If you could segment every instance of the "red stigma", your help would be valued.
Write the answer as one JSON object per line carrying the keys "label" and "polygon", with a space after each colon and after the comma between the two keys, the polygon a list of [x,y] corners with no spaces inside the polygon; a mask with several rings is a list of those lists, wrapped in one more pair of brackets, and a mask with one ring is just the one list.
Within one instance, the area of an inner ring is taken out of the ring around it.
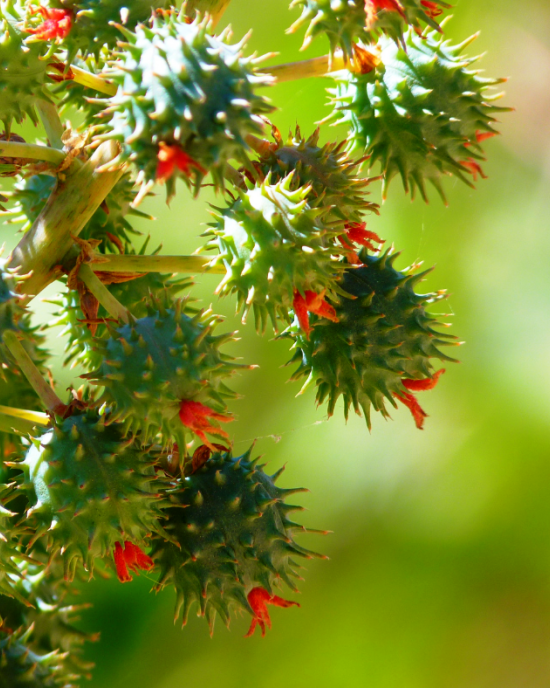
{"label": "red stigma", "polygon": [[223,423],[231,422],[233,419],[222,414],[215,412],[209,407],[197,402],[189,400],[182,400],[180,406],[179,416],[182,423],[198,436],[210,450],[216,451],[216,445],[212,444],[206,437],[206,433],[221,437],[228,440],[228,434],[220,428],[209,423],[208,419],[210,418]]}
{"label": "red stigma", "polygon": [[267,590],[261,587],[256,587],[249,592],[247,598],[250,606],[254,613],[251,625],[245,637],[249,637],[253,635],[258,624],[261,629],[263,638],[266,632],[266,625],[270,630],[272,626],[267,606],[269,604],[284,608],[295,606],[301,607],[299,603],[293,601],[289,601],[275,595],[271,595]]}
{"label": "red stigma", "polygon": [[376,19],[376,15],[380,10],[384,10],[392,12],[397,12],[402,18],[406,20],[404,8],[398,0],[365,0],[365,10],[367,18],[367,26],[374,20]]}
{"label": "red stigma", "polygon": [[293,303],[293,308],[301,328],[305,333],[308,339],[311,331],[309,320],[309,312],[315,313],[321,317],[324,317],[334,322],[338,322],[338,318],[335,309],[324,298],[325,290],[319,294],[315,292],[306,290],[303,295],[295,289]]}
{"label": "red stigma", "polygon": [[363,246],[375,253],[380,252],[380,247],[375,247],[372,242],[381,244],[386,243],[377,234],[366,229],[366,223],[356,223],[346,223],[344,227],[346,233],[339,236],[338,238],[343,247],[349,250],[347,257],[350,263],[359,265],[361,262],[356,253],[353,244],[358,244]]}
{"label": "red stigma", "polygon": [[432,378],[426,378],[421,380],[409,379],[403,379],[402,384],[410,392],[403,392],[399,394],[394,392],[394,396],[406,406],[411,412],[415,421],[416,427],[423,430],[424,419],[428,416],[418,402],[415,396],[412,392],[426,391],[434,388],[436,385],[440,376],[445,372],[445,368],[435,372]]}
{"label": "red stigma", "polygon": [[428,16],[433,19],[439,16],[443,13],[443,9],[440,7],[438,7],[436,3],[429,0],[421,0],[421,4],[425,9]]}
{"label": "red stigma", "polygon": [[156,180],[161,183],[167,181],[175,172],[177,167],[187,178],[191,176],[192,167],[204,174],[208,173],[201,165],[190,156],[178,145],[170,145],[160,141],[157,157],[158,161],[156,175]]}
{"label": "red stigma", "polygon": [[41,40],[48,40],[63,39],[67,37],[72,27],[72,12],[64,9],[52,9],[41,6],[33,10],[32,14],[40,13],[44,17],[44,21],[38,28],[26,28],[27,32],[34,35]]}
{"label": "red stigma", "polygon": [[462,167],[466,168],[474,177],[474,182],[477,182],[478,174],[481,178],[486,179],[488,175],[485,175],[479,163],[477,163],[473,158],[469,158],[465,161],[461,162]]}
{"label": "red stigma", "polygon": [[123,583],[132,581],[132,577],[127,569],[136,572],[139,570],[145,570],[149,571],[153,568],[154,564],[153,560],[147,555],[136,545],[128,541],[124,541],[124,550],[120,542],[115,542],[114,560],[119,581]]}

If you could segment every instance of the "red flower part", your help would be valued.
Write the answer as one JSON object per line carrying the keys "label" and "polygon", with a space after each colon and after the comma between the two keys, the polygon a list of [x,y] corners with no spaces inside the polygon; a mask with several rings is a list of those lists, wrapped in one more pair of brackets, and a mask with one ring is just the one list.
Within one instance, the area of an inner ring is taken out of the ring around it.
{"label": "red flower part", "polygon": [[206,175],[207,171],[178,145],[170,145],[160,141],[158,155],[157,156],[158,160],[156,176],[156,180],[161,183],[166,181],[173,175],[177,167],[186,177],[190,177],[192,168],[194,168]]}
{"label": "red flower part", "polygon": [[295,289],[293,303],[293,308],[299,323],[308,338],[311,331],[308,312],[311,312],[335,322],[339,322],[335,309],[324,299],[325,289],[319,294],[312,291],[305,291],[303,296]]}
{"label": "red flower part", "polygon": [[365,0],[365,11],[368,18],[376,18],[376,13],[380,10],[384,10],[398,12],[402,18],[406,20],[404,8],[398,0]]}
{"label": "red flower part", "polygon": [[435,18],[439,16],[443,13],[443,9],[437,6],[437,4],[428,0],[421,0],[421,5],[426,9],[426,13],[431,19]]}
{"label": "red flower part", "polygon": [[139,569],[148,571],[153,568],[154,564],[153,560],[147,555],[137,546],[130,542],[125,541],[123,550],[120,542],[115,543],[114,557],[117,574],[119,581],[123,583],[132,581],[132,576],[128,573],[128,568],[136,573]]}
{"label": "red flower part", "polygon": [[461,162],[461,165],[465,168],[472,174],[474,178],[474,182],[477,182],[478,174],[484,179],[488,178],[484,173],[479,163],[477,163],[473,158],[469,158],[465,161]]}
{"label": "red flower part", "polygon": [[491,138],[498,135],[498,133],[496,132],[482,132],[478,130],[477,132],[476,130],[476,138],[478,143],[480,143],[487,139]]}
{"label": "red flower part", "polygon": [[[423,429],[424,419],[428,416],[419,404],[414,394],[408,392],[404,392],[400,394],[394,392],[394,396],[406,406],[407,406],[412,413],[417,429]],[[445,369],[441,369],[434,374],[432,378],[428,378],[420,380],[408,379],[403,379],[402,384],[409,390],[417,392],[433,389],[436,385],[440,376],[445,372]]]}
{"label": "red flower part", "polygon": [[349,253],[347,257],[350,263],[357,264],[362,264],[356,253],[353,243],[361,245],[365,247],[369,250],[375,253],[380,252],[380,247],[375,247],[372,242],[375,242],[380,244],[385,243],[377,234],[366,229],[366,223],[346,223],[344,226],[346,233],[338,237],[340,242],[344,248],[349,249]]}
{"label": "red flower part", "polygon": [[32,11],[33,14],[39,13],[44,17],[44,21],[38,28],[26,28],[27,32],[34,35],[41,40],[48,40],[63,39],[67,37],[72,27],[72,11],[64,9],[53,9],[40,6],[40,7]]}
{"label": "red flower part", "polygon": [[402,384],[410,391],[425,391],[433,389],[436,385],[438,381],[440,376],[445,373],[445,369],[440,369],[439,371],[435,372],[432,378],[427,378],[419,380],[413,379],[406,379],[402,380]]}
{"label": "red flower part", "polygon": [[217,412],[199,402],[188,400],[182,400],[180,406],[179,416],[182,423],[198,436],[209,449],[216,452],[216,445],[212,444],[206,437],[206,433],[222,437],[227,440],[229,440],[228,434],[218,427],[211,425],[208,420],[210,418],[224,423],[231,422],[233,419]]}
{"label": "red flower part", "polygon": [[253,635],[258,624],[261,627],[262,637],[264,637],[266,632],[266,625],[270,630],[272,626],[267,607],[268,604],[284,608],[295,606],[301,607],[299,603],[293,601],[289,601],[275,595],[270,595],[268,591],[261,587],[256,587],[251,590],[247,597],[249,603],[255,615],[252,620],[251,625],[245,637],[249,637]]}

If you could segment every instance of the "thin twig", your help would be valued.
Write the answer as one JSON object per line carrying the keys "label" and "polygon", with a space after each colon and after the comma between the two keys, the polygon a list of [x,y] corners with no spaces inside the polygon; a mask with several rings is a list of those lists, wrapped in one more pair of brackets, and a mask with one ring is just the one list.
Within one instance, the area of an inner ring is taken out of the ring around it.
{"label": "thin twig", "polygon": [[[118,320],[128,323],[131,317],[130,313],[111,293],[107,288],[99,279],[88,264],[81,264],[79,271],[78,276],[86,286],[108,313]],[[103,263],[100,265],[107,265]]]}
{"label": "thin twig", "polygon": [[15,332],[8,330],[2,336],[4,343],[7,347],[23,373],[49,412],[53,414],[63,415],[67,407],[59,398],[42,375],[19,340]]}
{"label": "thin twig", "polygon": [[140,255],[108,255],[100,254],[101,262],[91,263],[90,267],[94,270],[100,272],[145,273],[149,272],[170,273],[186,273],[191,274],[204,273],[223,274],[227,271],[223,265],[210,266],[211,259],[206,257],[196,255],[182,256]]}

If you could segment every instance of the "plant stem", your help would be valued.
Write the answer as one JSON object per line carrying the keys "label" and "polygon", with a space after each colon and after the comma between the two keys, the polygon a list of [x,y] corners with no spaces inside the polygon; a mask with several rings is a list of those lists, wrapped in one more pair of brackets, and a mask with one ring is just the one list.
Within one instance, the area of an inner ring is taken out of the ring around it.
{"label": "plant stem", "polygon": [[2,406],[0,404],[0,431],[9,432],[15,430],[21,432],[31,432],[37,425],[45,427],[50,424],[50,419],[48,415],[40,412]]}
{"label": "plant stem", "polygon": [[6,330],[2,337],[3,341],[31,385],[46,407],[49,412],[53,414],[62,415],[67,408],[45,380],[14,332],[10,330]]}
{"label": "plant stem", "polygon": [[63,163],[66,157],[66,153],[56,149],[41,145],[32,144],[1,140],[0,143],[0,157],[10,157],[24,159],[34,159],[49,162],[57,166]]}
{"label": "plant stem", "polygon": [[107,258],[109,262],[90,263],[90,267],[98,272],[144,273],[149,272],[172,273],[188,273],[192,274],[203,273],[223,274],[227,271],[222,264],[209,268],[210,258],[195,255],[185,256],[133,255],[101,255],[101,260]]}
{"label": "plant stem", "polygon": [[113,161],[119,152],[116,142],[109,141],[101,144],[88,161],[76,169],[70,167],[64,180],[59,180],[57,185],[39,216],[11,254],[8,263],[9,268],[18,268],[21,275],[29,275],[27,279],[19,281],[17,290],[31,299],[62,274],[61,266],[65,256],[74,244],[73,237],[78,235],[122,175],[124,169],[120,168],[113,171],[98,172],[98,168]]}
{"label": "plant stem", "polygon": [[36,106],[45,129],[49,142],[50,146],[56,149],[63,150],[63,145],[62,138],[64,131],[62,123],[57,109],[54,104],[44,100],[38,100]]}
{"label": "plant stem", "polygon": [[332,62],[328,55],[306,60],[283,64],[260,69],[259,72],[265,74],[275,77],[277,83],[279,83],[317,76],[327,76],[331,73],[344,69],[347,66],[342,55],[332,56]]}
{"label": "plant stem", "polygon": [[126,323],[130,322],[131,315],[129,311],[115,298],[107,288],[99,279],[88,264],[81,264],[79,271],[78,276],[107,312],[115,318]]}
{"label": "plant stem", "polygon": [[77,83],[110,96],[116,95],[118,88],[115,84],[101,77],[81,68],[71,65],[69,71],[70,78]]}

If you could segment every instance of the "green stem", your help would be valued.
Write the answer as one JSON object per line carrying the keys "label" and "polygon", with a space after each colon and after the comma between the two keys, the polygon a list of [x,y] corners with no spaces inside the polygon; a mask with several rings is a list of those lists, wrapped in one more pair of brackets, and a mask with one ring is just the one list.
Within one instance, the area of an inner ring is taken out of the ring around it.
{"label": "green stem", "polygon": [[11,432],[14,430],[25,433],[32,432],[37,425],[45,427],[50,424],[50,420],[49,415],[39,412],[8,407],[0,406],[0,431]]}
{"label": "green stem", "polygon": [[225,274],[226,270],[223,265],[209,266],[211,259],[206,257],[194,255],[187,256],[131,255],[101,255],[101,260],[107,258],[109,262],[90,263],[92,270],[100,272],[143,273],[152,272],[167,273],[186,273],[193,274],[202,273]]}
{"label": "green stem", "polygon": [[38,100],[36,106],[45,129],[49,142],[50,146],[56,149],[63,150],[63,145],[62,138],[64,130],[57,108],[54,104],[44,100]]}
{"label": "green stem", "polygon": [[71,65],[68,73],[73,81],[79,84],[109,96],[113,96],[116,95],[118,88],[114,83],[106,80],[99,76],[78,67]]}
{"label": "green stem", "polygon": [[[334,72],[344,69],[347,65],[343,57],[339,55],[332,57],[332,62],[329,55],[310,59],[283,64],[257,70],[261,73],[273,76],[277,83],[291,81],[318,76],[327,76]],[[117,94],[117,85],[95,74],[71,65],[67,77],[84,86],[112,97]],[[220,0],[196,0],[188,4],[187,14],[193,17],[195,9],[202,10],[202,4],[206,7],[214,5]],[[216,24],[231,0],[221,0],[225,3],[217,14],[212,15]]]}
{"label": "green stem", "polygon": [[59,398],[54,391],[42,376],[40,372],[19,340],[15,332],[8,330],[2,336],[3,341],[31,385],[49,412],[53,414],[63,415],[67,407]]}
{"label": "green stem", "polygon": [[32,144],[1,140],[0,143],[0,157],[9,157],[25,159],[34,159],[49,162],[57,166],[62,164],[66,157],[66,153],[56,149],[41,145]]}
{"label": "green stem", "polygon": [[65,179],[59,181],[39,216],[11,254],[7,267],[18,268],[20,275],[28,275],[27,279],[18,282],[18,291],[31,299],[62,274],[61,266],[66,255],[74,245],[73,238],[78,235],[123,174],[122,167],[109,171],[97,171],[100,167],[114,161],[119,151],[116,143],[109,141],[101,144],[88,161],[76,169],[72,166],[68,169]]}
{"label": "green stem", "polygon": [[332,59],[327,55],[311,59],[278,65],[258,70],[261,73],[275,77],[277,83],[290,81],[319,76],[327,76],[332,73],[348,67],[342,55],[334,55]]}
{"label": "green stem", "polygon": [[117,300],[95,274],[88,264],[81,264],[79,271],[78,276],[86,286],[108,313],[118,320],[127,323],[130,321],[131,315],[129,311]]}

